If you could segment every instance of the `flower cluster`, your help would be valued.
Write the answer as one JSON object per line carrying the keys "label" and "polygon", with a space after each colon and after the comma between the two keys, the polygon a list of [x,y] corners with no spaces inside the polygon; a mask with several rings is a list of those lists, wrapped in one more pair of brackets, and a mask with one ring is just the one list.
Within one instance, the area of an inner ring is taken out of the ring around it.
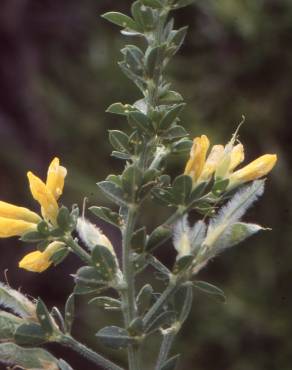
{"label": "flower cluster", "polygon": [[[27,173],[30,189],[33,197],[39,204],[41,208],[41,213],[42,217],[27,208],[21,207],[2,201],[0,203],[0,237],[3,238],[15,236],[21,236],[28,232],[37,230],[38,223],[42,221],[42,218],[47,222],[55,226],[59,208],[57,201],[63,192],[64,182],[67,172],[66,168],[62,167],[58,158],[54,158],[50,164],[48,169],[46,182],[45,183],[38,177],[31,172]],[[52,241],[43,252],[37,250],[26,255],[19,263],[19,267],[30,271],[41,272],[48,268],[52,262],[50,259],[55,252],[63,246],[63,243]]]}
{"label": "flower cluster", "polygon": [[232,139],[225,147],[222,145],[214,145],[210,151],[209,155],[207,155],[210,144],[208,137],[203,135],[194,139],[189,159],[185,168],[185,174],[191,176],[194,186],[202,182],[209,181],[214,174],[215,179],[229,179],[228,190],[229,190],[249,181],[255,180],[264,176],[270,172],[276,163],[278,157],[274,154],[266,154],[256,159],[246,166],[236,171],[234,171],[244,160],[244,148],[241,143],[235,144],[235,134]]}

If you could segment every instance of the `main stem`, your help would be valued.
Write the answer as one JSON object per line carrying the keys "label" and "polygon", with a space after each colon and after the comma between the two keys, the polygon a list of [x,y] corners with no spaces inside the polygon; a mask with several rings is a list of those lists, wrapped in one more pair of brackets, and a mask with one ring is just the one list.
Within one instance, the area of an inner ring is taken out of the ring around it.
{"label": "main stem", "polygon": [[[124,320],[126,328],[129,327],[130,323],[137,317],[137,312],[135,296],[135,279],[133,265],[131,258],[132,257],[131,248],[131,239],[134,229],[136,221],[136,217],[137,211],[135,206],[129,206],[128,213],[126,221],[123,232],[123,273],[126,285],[126,289],[124,289],[121,293],[123,304],[123,308]],[[129,370],[140,370],[139,355],[139,350],[138,346],[129,343],[128,350],[128,356]]]}

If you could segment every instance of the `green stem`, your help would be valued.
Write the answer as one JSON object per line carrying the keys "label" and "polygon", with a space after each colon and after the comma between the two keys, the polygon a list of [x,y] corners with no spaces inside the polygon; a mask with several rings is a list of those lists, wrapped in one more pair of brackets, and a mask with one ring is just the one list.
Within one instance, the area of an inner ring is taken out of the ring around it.
{"label": "green stem", "polygon": [[59,343],[65,346],[70,348],[84,357],[93,362],[97,365],[107,370],[122,370],[124,369],[120,367],[109,360],[98,354],[84,345],[82,344],[72,337],[68,335],[64,335],[59,339]]}
{"label": "green stem", "polygon": [[155,369],[156,370],[160,370],[166,360],[167,362],[168,355],[170,351],[174,340],[176,335],[176,332],[172,331],[171,332],[164,334],[157,362]]}
{"label": "green stem", "polygon": [[62,240],[81,260],[87,264],[91,264],[92,262],[90,255],[73,239],[71,235],[70,236],[62,238]]}
{"label": "green stem", "polygon": [[[135,275],[133,265],[131,258],[132,257],[131,248],[131,238],[134,231],[136,220],[136,215],[137,211],[135,207],[129,206],[128,213],[122,237],[123,241],[123,273],[126,285],[126,289],[121,292],[122,303],[125,326],[127,328],[130,324],[137,316],[137,310],[135,296]],[[128,354],[129,370],[140,370],[139,357],[139,349],[136,345],[130,344],[128,347]]]}

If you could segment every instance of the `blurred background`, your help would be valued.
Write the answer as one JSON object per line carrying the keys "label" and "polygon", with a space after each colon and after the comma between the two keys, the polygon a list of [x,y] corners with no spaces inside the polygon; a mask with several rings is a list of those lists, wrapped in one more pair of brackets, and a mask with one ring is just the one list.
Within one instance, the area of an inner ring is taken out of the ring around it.
{"label": "blurred background", "polygon": [[[246,146],[247,161],[265,153],[278,153],[279,160],[276,168],[269,177],[264,197],[248,214],[246,219],[274,229],[258,235],[214,260],[200,275],[201,279],[216,284],[224,290],[227,296],[226,304],[218,303],[196,293],[192,314],[176,342],[174,352],[183,352],[181,370],[210,370],[292,370],[292,298],[291,289],[292,267],[291,199],[292,85],[292,0],[198,0],[195,5],[175,12],[177,26],[189,25],[189,32],[185,44],[168,69],[169,78],[175,88],[183,94],[188,105],[183,114],[183,122],[193,135],[207,133],[213,143],[226,143],[244,114],[247,120],[240,131],[240,139]],[[108,129],[118,129],[126,125],[122,118],[103,113],[111,102],[131,103],[139,98],[137,90],[124,76],[117,65],[123,45],[132,41],[119,34],[119,29],[99,18],[102,13],[112,10],[128,11],[131,1],[121,0],[57,0],[2,0],[0,15],[0,192],[2,200],[37,209],[29,193],[26,172],[29,168],[44,179],[49,161],[57,154],[69,171],[62,202],[68,206],[75,202],[82,206],[83,198],[88,196],[90,204],[107,205],[94,184],[110,172],[119,173],[123,163],[110,157],[110,147],[106,139]],[[0,280],[7,280],[11,286],[36,297],[41,296],[51,308],[54,304],[62,308],[66,297],[72,291],[73,283],[70,274],[75,272],[80,263],[70,256],[63,264],[40,275],[22,271],[17,268],[18,259],[34,248],[13,239],[1,240]],[[84,300],[78,299],[79,315],[73,331],[79,339],[98,351],[109,352],[94,339],[94,333],[110,319],[119,322],[119,315],[105,315],[103,311],[89,308]],[[77,370],[95,368],[90,364],[68,351],[52,345],[51,349],[57,356],[65,358]],[[145,221],[150,228],[164,218],[164,209],[156,208],[154,216],[147,211]],[[166,263],[171,263],[174,257],[170,243],[159,250],[159,257]],[[119,252],[119,233],[104,224],[99,224],[110,236]],[[174,175],[182,171],[185,158],[179,158],[169,164]],[[121,352],[110,352],[111,358],[125,365],[125,355]],[[145,358],[145,369],[153,369],[152,356]]]}

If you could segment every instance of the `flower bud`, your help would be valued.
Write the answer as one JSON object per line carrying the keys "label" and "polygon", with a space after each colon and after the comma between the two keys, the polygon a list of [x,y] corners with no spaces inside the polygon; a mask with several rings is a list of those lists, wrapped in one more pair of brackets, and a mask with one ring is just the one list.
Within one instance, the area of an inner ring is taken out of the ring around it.
{"label": "flower bud", "polygon": [[209,140],[206,135],[202,135],[201,137],[196,137],[193,141],[193,145],[191,149],[190,156],[190,158],[187,163],[185,169],[185,174],[191,176],[193,180],[193,182],[196,182],[201,174],[205,163],[206,157],[207,152],[209,147]]}

